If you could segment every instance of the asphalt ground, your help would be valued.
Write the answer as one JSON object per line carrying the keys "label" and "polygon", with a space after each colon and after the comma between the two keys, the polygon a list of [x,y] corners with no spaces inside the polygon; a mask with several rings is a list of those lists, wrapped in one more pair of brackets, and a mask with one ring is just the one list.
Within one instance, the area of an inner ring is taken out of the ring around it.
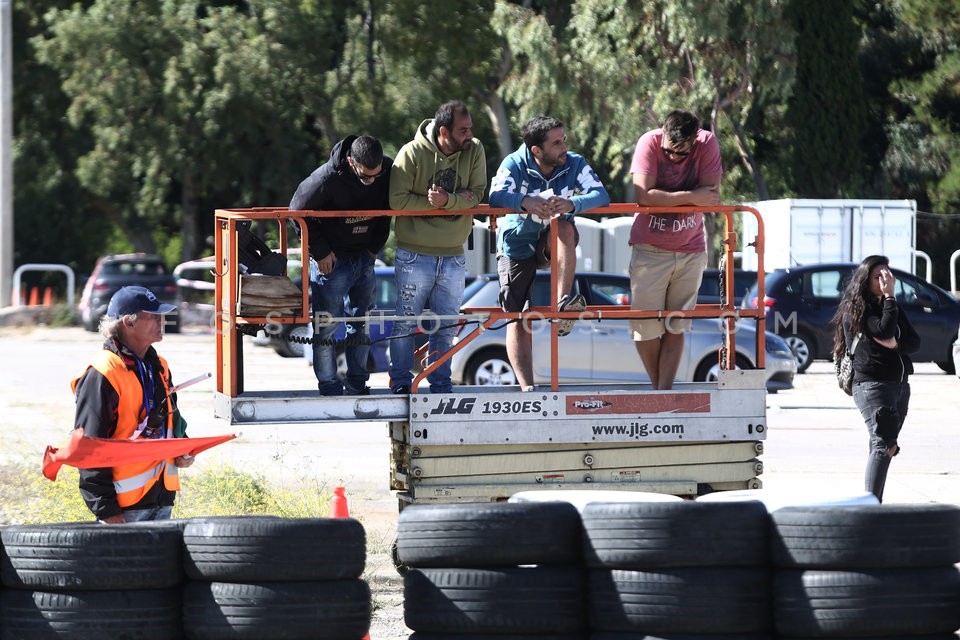
{"label": "asphalt ground", "polygon": [[[298,425],[243,426],[238,439],[200,454],[191,471],[222,462],[260,474],[281,486],[346,487],[351,514],[365,524],[368,540],[368,570],[376,604],[372,638],[406,638],[409,632],[402,622],[402,586],[390,563],[389,546],[396,530],[397,502],[389,489],[389,437],[385,423],[321,423]],[[796,376],[794,389],[767,396],[768,433],[762,458],[764,490],[805,500],[862,494],[867,448],[866,430],[852,399],[838,389],[830,362],[817,362],[804,374]],[[72,428],[73,404],[70,381],[81,373],[101,341],[98,335],[75,328],[0,327],[0,463],[12,461],[36,463],[38,474],[45,445],[62,445]],[[919,364],[911,380],[913,401],[900,440],[902,451],[891,464],[885,495],[885,503],[960,503],[960,380],[931,364]],[[245,337],[245,374],[247,389],[315,389],[311,368],[301,359],[282,358]],[[168,335],[157,348],[168,360],[178,383],[215,369],[215,347],[212,333],[187,329],[183,334]],[[212,378],[179,392],[179,401],[193,437],[238,431],[213,415]],[[386,388],[386,374],[375,374],[369,384]]]}

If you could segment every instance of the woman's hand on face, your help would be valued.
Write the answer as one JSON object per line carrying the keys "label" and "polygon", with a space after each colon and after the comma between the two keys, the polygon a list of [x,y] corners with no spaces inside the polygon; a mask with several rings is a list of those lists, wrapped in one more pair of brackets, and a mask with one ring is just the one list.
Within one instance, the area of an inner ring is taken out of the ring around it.
{"label": "woman's hand on face", "polygon": [[889,269],[885,268],[879,272],[879,282],[882,295],[886,297],[893,297],[896,278]]}

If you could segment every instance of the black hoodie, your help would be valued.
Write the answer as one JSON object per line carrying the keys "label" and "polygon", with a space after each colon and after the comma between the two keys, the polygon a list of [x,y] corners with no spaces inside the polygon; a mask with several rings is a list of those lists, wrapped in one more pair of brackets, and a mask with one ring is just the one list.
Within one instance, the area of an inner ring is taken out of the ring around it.
{"label": "black hoodie", "polygon": [[[383,156],[382,173],[370,186],[362,183],[347,162],[350,146],[358,136],[349,136],[334,145],[329,160],[318,168],[299,185],[289,204],[289,210],[389,210],[389,177],[393,159]],[[324,259],[332,250],[338,257],[353,257],[367,250],[375,256],[385,244],[389,234],[391,217],[387,216],[371,217],[307,218],[310,245],[309,253],[316,260]]]}

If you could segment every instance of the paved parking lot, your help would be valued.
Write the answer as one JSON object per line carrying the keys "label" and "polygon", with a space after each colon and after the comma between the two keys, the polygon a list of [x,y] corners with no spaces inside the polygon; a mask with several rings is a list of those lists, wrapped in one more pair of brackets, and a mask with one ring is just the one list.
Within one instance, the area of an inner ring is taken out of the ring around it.
{"label": "paved parking lot", "polygon": [[[806,374],[796,376],[796,389],[768,396],[768,432],[762,479],[766,488],[800,493],[852,494],[862,491],[862,474],[866,453],[866,433],[853,401],[836,387],[830,362],[816,362]],[[223,460],[237,465],[249,463],[273,479],[293,482],[305,475],[322,483],[346,485],[359,503],[369,501],[375,510],[395,511],[396,505],[387,488],[389,445],[384,423],[244,426],[240,440],[202,454],[197,464]],[[73,404],[69,383],[99,344],[99,336],[77,329],[4,329],[0,329],[0,351],[6,355],[0,374],[0,456],[39,461],[44,445],[60,442],[72,426]],[[942,373],[934,364],[920,364],[912,380],[913,400],[901,440],[903,451],[892,463],[886,491],[887,502],[960,502],[960,429],[956,413],[960,407],[960,379]],[[300,359],[283,358],[247,339],[245,376],[248,389],[314,389],[312,370]],[[192,332],[167,336],[159,346],[180,381],[214,369],[214,347],[211,334]],[[180,392],[181,406],[195,436],[233,431],[227,423],[212,416],[212,379]],[[386,386],[386,374],[374,374],[371,386]]]}

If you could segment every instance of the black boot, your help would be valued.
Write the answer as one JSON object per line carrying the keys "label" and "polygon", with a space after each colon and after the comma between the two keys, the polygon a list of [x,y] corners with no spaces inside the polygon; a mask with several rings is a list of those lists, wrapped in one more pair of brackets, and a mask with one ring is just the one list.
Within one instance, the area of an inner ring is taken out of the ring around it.
{"label": "black boot", "polygon": [[885,483],[891,459],[884,451],[878,452],[871,452],[868,457],[865,476],[865,489],[875,495],[880,503],[882,502]]}

